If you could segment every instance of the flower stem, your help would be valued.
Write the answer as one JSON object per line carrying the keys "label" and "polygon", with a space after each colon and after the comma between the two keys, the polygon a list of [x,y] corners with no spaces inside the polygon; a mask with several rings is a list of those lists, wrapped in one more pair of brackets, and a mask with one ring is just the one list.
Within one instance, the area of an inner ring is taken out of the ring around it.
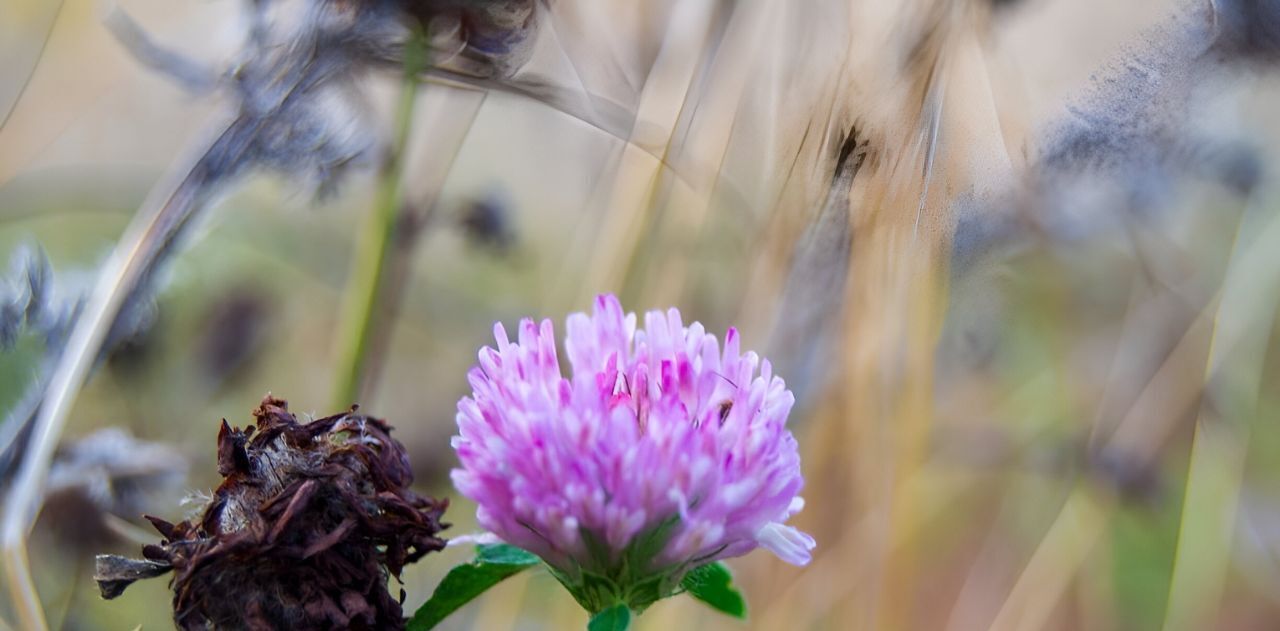
{"label": "flower stem", "polygon": [[401,209],[403,196],[402,185],[405,149],[410,134],[418,87],[417,76],[425,64],[425,43],[418,33],[409,38],[405,51],[404,75],[396,111],[394,133],[390,153],[383,167],[373,209],[369,214],[357,245],[347,286],[339,329],[338,363],[333,393],[335,407],[347,407],[366,394],[369,353],[376,329],[378,309],[386,292],[388,266],[393,239]]}

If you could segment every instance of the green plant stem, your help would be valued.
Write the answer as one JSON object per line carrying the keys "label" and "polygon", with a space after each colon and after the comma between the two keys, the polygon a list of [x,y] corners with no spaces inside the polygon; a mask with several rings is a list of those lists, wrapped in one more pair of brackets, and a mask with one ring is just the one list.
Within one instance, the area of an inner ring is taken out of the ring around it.
{"label": "green plant stem", "polygon": [[344,296],[342,315],[339,325],[338,361],[333,392],[333,406],[340,408],[349,406],[368,394],[365,390],[369,354],[378,321],[377,314],[386,290],[390,256],[403,198],[402,186],[405,148],[410,134],[419,83],[416,77],[425,64],[425,46],[421,36],[413,35],[406,46],[404,72],[395,118],[395,126],[391,150],[383,169],[373,207],[361,232]]}

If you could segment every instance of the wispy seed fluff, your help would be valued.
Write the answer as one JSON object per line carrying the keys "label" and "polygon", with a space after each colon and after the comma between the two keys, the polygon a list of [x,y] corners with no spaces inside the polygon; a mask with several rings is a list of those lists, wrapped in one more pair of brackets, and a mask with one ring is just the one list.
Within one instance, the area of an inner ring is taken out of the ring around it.
{"label": "wispy seed fluff", "polygon": [[647,312],[643,329],[637,330],[635,313],[625,314],[614,295],[598,296],[592,316],[577,312],[567,317],[564,346],[572,373],[567,379],[560,370],[551,321],[522,320],[514,343],[500,323],[495,325],[496,348],[484,347],[468,377],[474,393],[458,402],[459,435],[452,440],[462,466],[451,474],[458,491],[478,504],[478,522],[504,541],[538,554],[555,569],[573,576],[582,571],[614,577],[622,560],[643,546],[649,573],[678,574],[711,561],[742,555],[761,545],[796,566],[808,563],[815,540],[784,522],[804,505],[798,494],[803,486],[796,440],[785,425],[795,397],[754,352],[740,353],[738,331],[729,328],[723,346],[697,322],[685,327],[677,310]]}

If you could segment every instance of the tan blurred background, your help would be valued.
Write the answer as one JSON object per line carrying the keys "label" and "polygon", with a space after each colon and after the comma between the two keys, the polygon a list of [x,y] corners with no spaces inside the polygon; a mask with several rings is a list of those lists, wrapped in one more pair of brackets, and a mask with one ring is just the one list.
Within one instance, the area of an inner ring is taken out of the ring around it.
{"label": "tan blurred background", "polygon": [[[1263,348],[1254,416],[1232,420],[1240,474],[1218,483],[1240,500],[1203,509],[1231,523],[1188,531],[1230,534],[1187,549],[1225,553],[1225,574],[1202,589],[1173,580],[1180,533],[1189,519],[1184,496],[1217,313],[1241,215],[1278,210],[1268,159],[1278,144],[1276,73],[1249,69],[1222,77],[1224,98],[1194,112],[1194,128],[1251,140],[1264,158],[1264,186],[1248,203],[1211,183],[1179,181],[1165,212],[1136,229],[1106,229],[1066,243],[1033,231],[953,277],[946,262],[948,231],[922,245],[930,270],[899,266],[915,239],[854,227],[852,259],[890,261],[882,281],[904,295],[872,294],[859,270],[847,281],[845,310],[811,333],[828,352],[788,381],[803,397],[791,422],[804,450],[808,506],[796,522],[819,540],[813,565],[794,569],[760,553],[731,562],[752,611],[746,624],[720,618],[686,598],[663,602],[641,618],[639,628],[882,629],[1268,629],[1280,627],[1280,366],[1266,350],[1276,324],[1270,315],[1248,343]],[[434,208],[417,247],[378,386],[361,408],[390,421],[408,448],[423,491],[451,498],[452,535],[473,531],[472,507],[448,488],[454,408],[477,348],[489,341],[492,323],[530,315],[562,321],[596,292],[616,292],[636,311],[674,304],[715,331],[740,324],[747,346],[780,355],[779,365],[803,363],[775,337],[783,319],[807,306],[785,303],[786,278],[825,194],[832,150],[799,139],[860,125],[874,127],[884,112],[857,109],[877,92],[827,93],[823,44],[850,34],[895,41],[898,31],[814,34],[811,49],[778,34],[819,32],[829,1],[799,8],[768,2],[609,2],[567,3],[553,38],[544,32],[529,71],[597,91],[641,112],[630,142],[528,98],[426,85],[419,94],[405,170],[406,200]],[[73,411],[69,438],[114,426],[172,446],[191,462],[183,487],[153,498],[150,512],[176,519],[181,496],[215,484],[214,437],[222,417],[241,425],[266,391],[287,399],[297,411],[331,414],[335,330],[355,234],[374,199],[375,175],[367,171],[345,180],[334,198],[315,204],[305,186],[263,173],[228,189],[164,277],[155,326],[98,371]],[[228,96],[193,96],[137,63],[100,23],[108,4],[81,0],[0,0],[0,112],[13,108],[0,133],[0,258],[32,242],[49,253],[60,288],[84,287],[155,180],[206,131]],[[1038,132],[1180,5],[1173,1],[1026,0],[989,17],[970,50],[988,78],[986,114],[1001,136],[978,124],[957,126],[939,160],[972,159],[972,176],[955,169],[929,194],[924,224],[946,226],[955,198],[1017,178],[1036,151]],[[90,578],[93,552],[136,553],[137,543],[84,541],[52,512],[35,531],[31,557],[52,624],[71,629],[170,628],[165,581],[140,582],[115,602],[101,601]],[[158,42],[224,70],[244,37],[240,5],[229,0],[121,2]],[[583,615],[548,575],[505,582],[441,627],[486,630],[582,628]],[[451,549],[408,568],[403,579],[411,612],[467,550]],[[487,247],[468,237],[460,218],[478,202],[494,203],[513,239],[507,248]],[[389,138],[395,76],[375,73],[361,83],[371,128]],[[844,98],[850,120],[797,120]],[[872,3],[866,15],[909,13],[911,3]],[[694,27],[729,14],[723,41]],[[1266,298],[1280,289],[1246,274],[1241,281]],[[975,146],[997,146],[1004,162],[962,153]],[[1121,451],[1093,450],[1124,425]],[[619,76],[654,79],[636,96]],[[816,174],[793,195],[793,169]],[[960,73],[949,93],[962,96],[972,73]],[[1191,590],[1204,602],[1170,603]],[[870,177],[897,175],[880,161]],[[962,343],[972,330],[979,352]]]}

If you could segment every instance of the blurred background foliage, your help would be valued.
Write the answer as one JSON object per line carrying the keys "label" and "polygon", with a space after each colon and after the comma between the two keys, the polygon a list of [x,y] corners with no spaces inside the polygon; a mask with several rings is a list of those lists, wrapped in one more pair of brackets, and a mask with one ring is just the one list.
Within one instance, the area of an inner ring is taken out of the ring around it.
{"label": "blurred background foliage", "polygon": [[[429,205],[376,389],[360,403],[364,411],[389,420],[407,447],[422,491],[451,499],[449,536],[474,531],[473,508],[449,489],[454,404],[466,391],[465,373],[497,320],[510,324],[526,314],[562,321],[596,292],[617,291],[630,310],[674,305],[712,330],[741,325],[747,345],[775,356],[801,400],[791,421],[804,451],[808,506],[796,522],[820,542],[813,565],[797,570],[761,553],[730,562],[752,608],[746,628],[1270,629],[1280,618],[1280,358],[1269,346],[1280,325],[1271,314],[1249,345],[1266,353],[1256,372],[1256,403],[1246,417],[1216,418],[1205,388],[1215,315],[1236,249],[1280,210],[1274,186],[1280,98],[1274,73],[1253,71],[1233,84],[1231,104],[1197,111],[1195,127],[1227,128],[1259,150],[1264,184],[1246,200],[1219,182],[1165,180],[1158,214],[1068,236],[1034,229],[936,278],[941,303],[926,307],[928,362],[883,359],[868,378],[857,367],[870,333],[842,323],[888,297],[849,292],[853,305],[791,347],[775,342],[777,323],[816,305],[784,304],[785,275],[812,210],[797,211],[777,179],[778,143],[801,143],[786,108],[820,110],[800,88],[769,101],[746,88],[744,114],[718,166],[726,175],[710,193],[695,183],[716,165],[662,153],[672,178],[623,180],[629,160],[658,161],[613,135],[523,96],[426,86],[419,95],[404,165],[406,200]],[[289,400],[294,410],[328,414],[335,373],[335,337],[354,241],[375,196],[376,174],[349,177],[334,196],[316,204],[299,184],[264,175],[228,189],[163,275],[152,326],[114,351],[83,392],[70,420],[67,441],[113,426],[169,446],[189,463],[186,480],[151,492],[145,510],[174,520],[186,509],[179,501],[216,483],[215,442],[220,418],[242,426],[267,391]],[[140,66],[104,29],[90,0],[3,0],[0,13],[0,111],[13,110],[0,132],[0,260],[34,243],[46,252],[61,291],[84,289],[158,176],[204,129],[222,97],[191,96]],[[1005,138],[985,139],[1026,160],[1033,132],[1179,3],[1165,1],[1025,0],[991,17],[981,47]],[[110,604],[99,599],[89,575],[94,552],[137,553],[127,529],[93,537],[63,513],[47,510],[34,531],[30,556],[52,626],[73,629],[168,628],[171,624],[164,581],[144,581]],[[580,627],[583,615],[548,575],[514,577],[444,624],[449,629],[543,629]],[[129,1],[126,8],[157,38],[201,59],[227,58],[242,29],[236,2]],[[1239,501],[1201,507],[1185,501],[1198,422],[1228,427],[1241,442],[1235,462],[1206,461],[1228,473],[1212,493]],[[1197,590],[1178,589],[1174,562],[1182,550],[1213,550],[1216,530],[1187,527],[1196,514],[1223,515],[1228,516],[1225,575]],[[600,4],[651,62],[679,9],[674,2],[627,3]],[[34,376],[44,341],[27,334],[0,357],[0,410],[17,402]],[[639,628],[743,628],[684,599],[671,599],[645,613]],[[425,599],[446,570],[469,552],[453,548],[408,568],[403,578],[409,612]],[[743,61],[747,86],[769,64],[803,76],[810,51],[795,41],[765,41],[756,62]],[[857,379],[917,382],[915,403],[866,414]],[[361,84],[377,133],[389,137],[396,83],[392,72]],[[599,41],[563,28],[557,35],[568,58]],[[653,211],[628,217],[617,202],[630,191]],[[829,159],[800,160],[826,190]],[[754,142],[752,133],[772,119],[779,142]],[[954,177],[940,194],[952,199],[974,192]],[[1254,296],[1280,296],[1265,274]],[[727,17],[740,2],[703,3]],[[563,59],[547,74],[573,83]],[[825,350],[806,365],[807,344]],[[855,224],[853,250],[865,247]]]}

